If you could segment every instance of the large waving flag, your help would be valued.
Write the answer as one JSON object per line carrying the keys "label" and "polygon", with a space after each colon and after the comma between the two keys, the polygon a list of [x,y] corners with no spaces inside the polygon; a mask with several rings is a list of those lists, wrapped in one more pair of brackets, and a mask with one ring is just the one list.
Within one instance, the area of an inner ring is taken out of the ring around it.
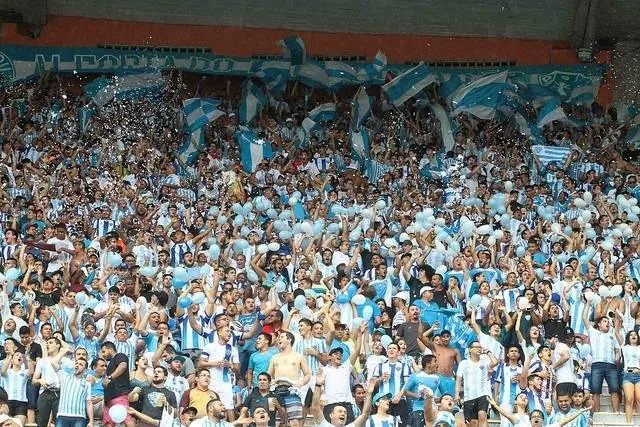
{"label": "large waving flag", "polygon": [[383,73],[384,69],[387,65],[387,60],[386,56],[382,51],[378,51],[374,59],[371,63],[365,65],[358,70],[358,80],[364,85],[368,86],[374,83],[383,83],[384,81]]}
{"label": "large waving flag", "polygon": [[465,111],[481,119],[489,120],[493,118],[497,108],[503,100],[502,92],[507,86],[506,82],[509,72],[506,71],[479,78],[457,89],[451,96],[451,100],[452,112],[454,116]]}
{"label": "large waving flag", "polygon": [[99,92],[106,87],[110,85],[110,80],[104,77],[105,76],[100,76],[84,86],[83,91],[84,96],[88,98],[92,98]]}
{"label": "large waving flag", "polygon": [[633,121],[637,117],[640,112],[637,107],[633,104],[622,101],[615,101],[610,105],[615,108],[617,112],[617,121],[620,123],[624,123],[628,121]]}
{"label": "large waving flag", "polygon": [[114,76],[110,83],[95,93],[92,98],[95,104],[100,108],[114,99],[137,99],[144,96],[157,95],[161,93],[164,86],[164,79],[161,73],[157,72],[149,73],[134,74],[119,76]]}
{"label": "large waving flag", "polygon": [[416,95],[425,88],[436,81],[436,75],[431,73],[426,65],[421,62],[420,64],[399,75],[391,81],[383,86],[382,89],[387,95],[394,106],[398,107]]}
{"label": "large waving flag", "polygon": [[183,165],[191,166],[196,163],[201,151],[205,150],[205,142],[204,127],[201,127],[192,133],[186,136],[184,141],[177,151],[178,157]]}
{"label": "large waving flag", "polygon": [[268,100],[266,96],[259,87],[256,86],[251,80],[247,80],[244,86],[242,98],[239,107],[239,119],[241,123],[248,124],[259,114],[263,107],[267,104]]}
{"label": "large waving flag", "polygon": [[458,125],[454,121],[449,114],[440,104],[434,103],[429,103],[428,105],[440,123],[440,129],[444,147],[446,152],[453,150],[455,143],[455,134],[458,129]]}
{"label": "large waving flag", "polygon": [[544,105],[541,109],[538,114],[538,119],[537,126],[540,130],[547,124],[557,120],[567,121],[567,117],[559,102],[558,98],[550,98]]}
{"label": "large waving flag", "polygon": [[572,149],[568,147],[546,146],[542,145],[533,145],[531,148],[534,155],[545,168],[550,162],[557,162],[561,165],[565,164],[564,163],[571,154]]}
{"label": "large waving flag", "polygon": [[183,101],[183,112],[186,119],[187,126],[189,133],[193,133],[196,130],[204,126],[210,122],[212,122],[225,115],[225,113],[216,107],[221,103],[220,101],[208,98],[191,98]]}
{"label": "large waving flag", "polygon": [[302,65],[297,65],[293,67],[293,77],[297,80],[312,88],[326,88],[329,84],[329,78],[324,68],[316,62],[310,61]]}
{"label": "large waving flag", "polygon": [[336,103],[325,103],[318,106],[309,112],[309,118],[315,122],[324,122],[331,121],[336,119]]}
{"label": "large waving flag", "polygon": [[252,75],[258,78],[264,83],[265,87],[270,93],[278,95],[282,94],[285,90],[289,79],[291,64],[287,61],[254,61],[252,64]]}
{"label": "large waving flag", "polygon": [[356,93],[351,103],[351,130],[358,130],[371,113],[371,99],[367,93],[365,87],[361,86]]}
{"label": "large waving flag", "polygon": [[370,144],[367,129],[363,129],[358,131],[352,131],[350,141],[351,139],[351,148],[352,154],[359,162],[362,166],[368,158],[369,160]]}
{"label": "large waving flag", "polygon": [[292,65],[303,65],[306,61],[306,48],[303,40],[298,36],[292,36],[279,41],[279,45],[283,47],[283,57],[291,62]]}
{"label": "large waving flag", "polygon": [[248,172],[255,172],[256,168],[263,160],[273,158],[273,151],[270,142],[259,138],[256,134],[247,128],[241,126],[239,131],[235,135],[238,144],[240,148],[240,158],[243,169]]}
{"label": "large waving flag", "polygon": [[325,61],[324,67],[328,77],[328,86],[331,90],[336,91],[346,86],[359,84],[358,71],[351,66],[343,62],[335,61]]}
{"label": "large waving flag", "polygon": [[84,106],[77,109],[78,120],[78,124],[79,132],[80,136],[84,135],[86,132],[90,123],[90,118],[94,116],[96,112],[94,108],[90,106]]}
{"label": "large waving flag", "polygon": [[441,98],[443,98],[448,105],[451,105],[451,99],[453,95],[463,84],[463,83],[458,74],[440,74],[438,78],[440,82],[438,92]]}

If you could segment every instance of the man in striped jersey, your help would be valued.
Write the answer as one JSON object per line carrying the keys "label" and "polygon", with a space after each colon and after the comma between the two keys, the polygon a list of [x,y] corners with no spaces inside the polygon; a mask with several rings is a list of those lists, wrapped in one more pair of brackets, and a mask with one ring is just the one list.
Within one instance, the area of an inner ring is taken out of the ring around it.
{"label": "man in striped jersey", "polygon": [[391,393],[392,398],[389,410],[389,414],[400,417],[404,425],[408,422],[409,415],[409,411],[406,399],[401,392],[413,370],[411,366],[406,362],[399,361],[399,346],[395,343],[390,343],[387,347],[387,361],[380,363],[374,369],[372,375],[375,380],[379,385],[379,390],[385,393]]}
{"label": "man in striped jersey", "polygon": [[[493,392],[494,398],[499,405],[506,410],[511,411],[515,402],[516,397],[520,390],[519,385],[523,367],[519,361],[520,357],[520,347],[512,346],[507,349],[507,359],[504,363],[500,363],[493,375],[493,380],[494,388]],[[509,427],[510,423],[503,416],[501,419],[501,427]]]}
{"label": "man in striped jersey", "polygon": [[77,427],[82,426],[89,427],[93,427],[94,417],[90,383],[86,379],[87,360],[78,357],[75,361],[73,374],[66,373],[64,370],[57,370],[61,386],[56,423],[56,427]]}
{"label": "man in striped jersey", "polygon": [[545,345],[541,345],[537,351],[538,359],[530,364],[529,371],[532,374],[536,374],[543,379],[541,394],[543,400],[551,400],[554,393],[556,381],[556,376],[552,362],[552,353],[550,348]]}
{"label": "man in striped jersey", "polygon": [[487,414],[489,403],[486,397],[491,395],[489,376],[489,371],[493,369],[498,363],[498,359],[492,354],[490,350],[483,348],[477,340],[469,343],[469,359],[465,359],[459,364],[456,377],[456,401],[462,402],[462,391],[464,394],[464,417],[471,427],[487,427]]}
{"label": "man in striped jersey", "polygon": [[[301,396],[303,399],[303,419],[306,419],[307,412],[311,405],[313,389],[315,385],[315,377],[320,366],[326,364],[328,360],[326,340],[313,337],[312,332],[313,323],[308,318],[302,318],[299,322],[298,327],[300,334],[296,339],[293,350],[306,356],[311,376],[309,383],[301,389]],[[294,315],[293,311],[290,315]]]}

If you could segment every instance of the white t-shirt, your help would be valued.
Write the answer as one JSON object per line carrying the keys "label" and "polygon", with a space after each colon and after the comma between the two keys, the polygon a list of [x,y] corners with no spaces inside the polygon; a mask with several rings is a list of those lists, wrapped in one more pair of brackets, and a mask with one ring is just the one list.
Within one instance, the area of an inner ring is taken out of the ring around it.
{"label": "white t-shirt", "polygon": [[462,360],[458,366],[457,377],[461,377],[463,380],[464,401],[469,401],[484,396],[491,396],[489,376],[490,360],[488,356],[482,355],[477,363],[469,359]]}
{"label": "white t-shirt", "polygon": [[340,402],[353,402],[353,398],[350,387],[350,380],[352,368],[350,361],[346,361],[336,368],[330,364],[324,367],[323,370],[325,378],[324,395],[328,404]]}
{"label": "white t-shirt", "polygon": [[[42,386],[40,389],[40,394],[48,389],[60,389],[60,381],[59,377],[57,373],[54,369],[51,363],[51,358],[46,357],[39,360],[36,364],[35,370],[34,374],[40,374],[40,379],[47,383],[46,387]],[[60,366],[66,366],[73,365],[73,362],[67,357],[63,357],[60,362]]]}
{"label": "white t-shirt", "polygon": [[[225,358],[227,345],[224,345],[217,342],[210,343],[205,346],[202,352],[202,356],[207,356],[209,362],[223,360]],[[228,382],[231,384],[231,368],[227,368],[227,379],[224,378],[225,368],[221,367],[210,367],[209,369],[211,378],[210,388],[217,384]],[[239,356],[237,347],[229,343],[231,349],[230,358],[226,358],[228,360],[233,364],[239,363]]]}
{"label": "white t-shirt", "polygon": [[571,383],[575,381],[573,361],[569,347],[565,343],[557,343],[553,352],[552,359],[554,363],[560,359],[563,353],[568,353],[569,359],[555,369],[555,372],[557,376],[557,383]]}
{"label": "white t-shirt", "polygon": [[[65,262],[69,262],[72,256],[68,253],[64,251],[60,253],[55,252],[51,252],[52,256],[56,258],[49,262],[47,269],[47,273],[57,271],[63,268]],[[54,237],[47,240],[47,244],[51,244],[55,245],[56,249],[65,248],[70,250],[74,249],[73,243],[66,239],[62,240]]]}

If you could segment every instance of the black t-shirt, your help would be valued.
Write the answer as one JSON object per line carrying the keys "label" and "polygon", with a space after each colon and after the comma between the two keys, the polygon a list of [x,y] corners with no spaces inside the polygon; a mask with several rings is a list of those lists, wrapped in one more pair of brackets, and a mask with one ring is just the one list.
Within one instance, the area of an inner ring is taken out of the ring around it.
{"label": "black t-shirt", "polygon": [[164,405],[158,403],[158,397],[163,394],[171,407],[177,408],[176,395],[165,387],[159,388],[151,385],[143,388],[138,401],[141,402],[142,413],[151,417],[154,419],[161,420]]}
{"label": "black t-shirt", "polygon": [[[270,418],[269,423],[269,427],[275,427],[276,423],[276,404],[277,398],[274,393],[270,392],[263,396],[258,389],[259,388],[254,388],[245,401],[242,406],[249,409],[251,415],[255,409],[261,407],[265,409],[269,414]],[[273,399],[274,410],[269,412],[269,398]]]}
{"label": "black t-shirt", "polygon": [[29,347],[28,355],[31,360],[35,362],[38,358],[42,358],[42,349],[41,345],[35,342],[31,342],[30,346]]}
{"label": "black t-shirt", "polygon": [[122,353],[116,353],[107,366],[106,373],[107,376],[111,375],[116,369],[121,362],[127,364],[127,370],[122,374],[116,378],[115,378],[104,387],[104,400],[107,405],[112,399],[128,394],[130,390],[128,359],[126,355]]}
{"label": "black t-shirt", "polygon": [[397,330],[396,335],[404,338],[407,346],[406,353],[412,356],[418,355],[420,353],[420,349],[417,343],[420,322],[412,322],[408,321],[400,325],[399,325]]}

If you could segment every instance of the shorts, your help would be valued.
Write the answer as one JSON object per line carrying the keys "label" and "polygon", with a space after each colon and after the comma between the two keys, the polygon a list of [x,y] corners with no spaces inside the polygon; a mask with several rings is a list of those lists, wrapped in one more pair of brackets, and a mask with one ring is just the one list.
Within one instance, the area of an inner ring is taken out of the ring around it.
{"label": "shorts", "polygon": [[299,396],[295,394],[290,394],[284,397],[284,405],[287,415],[288,420],[297,420],[303,418],[303,409],[302,402]]}
{"label": "shorts", "polygon": [[[110,400],[104,408],[103,413],[103,423],[113,425],[111,424],[116,424],[111,419],[109,415],[109,410],[112,406],[119,405],[123,405],[128,410],[129,406],[128,395],[123,395]],[[134,421],[133,417],[128,413],[124,421],[125,422],[132,422]]]}
{"label": "shorts", "polygon": [[28,380],[27,385],[26,391],[27,399],[27,405],[28,409],[35,410],[39,407],[37,404],[39,395],[40,385],[34,385],[31,380]]}
{"label": "shorts", "polygon": [[220,400],[223,404],[227,410],[233,410],[235,406],[234,401],[233,387],[231,383],[223,383],[216,381],[216,385],[210,388],[218,394]]}
{"label": "shorts", "polygon": [[634,384],[632,385],[640,384],[640,373],[637,373],[623,372],[622,380],[622,384],[629,383]]}
{"label": "shorts", "polygon": [[12,417],[18,416],[23,415],[21,416],[26,416],[27,412],[27,406],[28,406],[27,402],[12,400],[8,400],[7,403],[9,408],[9,412]]}
{"label": "shorts", "polygon": [[487,412],[489,407],[489,403],[486,396],[483,396],[464,402],[463,407],[464,417],[466,421],[478,420],[478,413],[482,411]]}
{"label": "shorts", "polygon": [[612,363],[600,362],[592,363],[591,372],[591,392],[598,395],[601,394],[603,382],[606,380],[610,393],[618,393],[620,389],[620,382],[619,373],[616,365]]}
{"label": "shorts", "polygon": [[456,395],[455,394],[455,386],[456,382],[455,378],[440,375],[439,378],[440,378],[440,382],[439,389],[441,390],[442,394],[446,393],[451,395],[452,396]]}

